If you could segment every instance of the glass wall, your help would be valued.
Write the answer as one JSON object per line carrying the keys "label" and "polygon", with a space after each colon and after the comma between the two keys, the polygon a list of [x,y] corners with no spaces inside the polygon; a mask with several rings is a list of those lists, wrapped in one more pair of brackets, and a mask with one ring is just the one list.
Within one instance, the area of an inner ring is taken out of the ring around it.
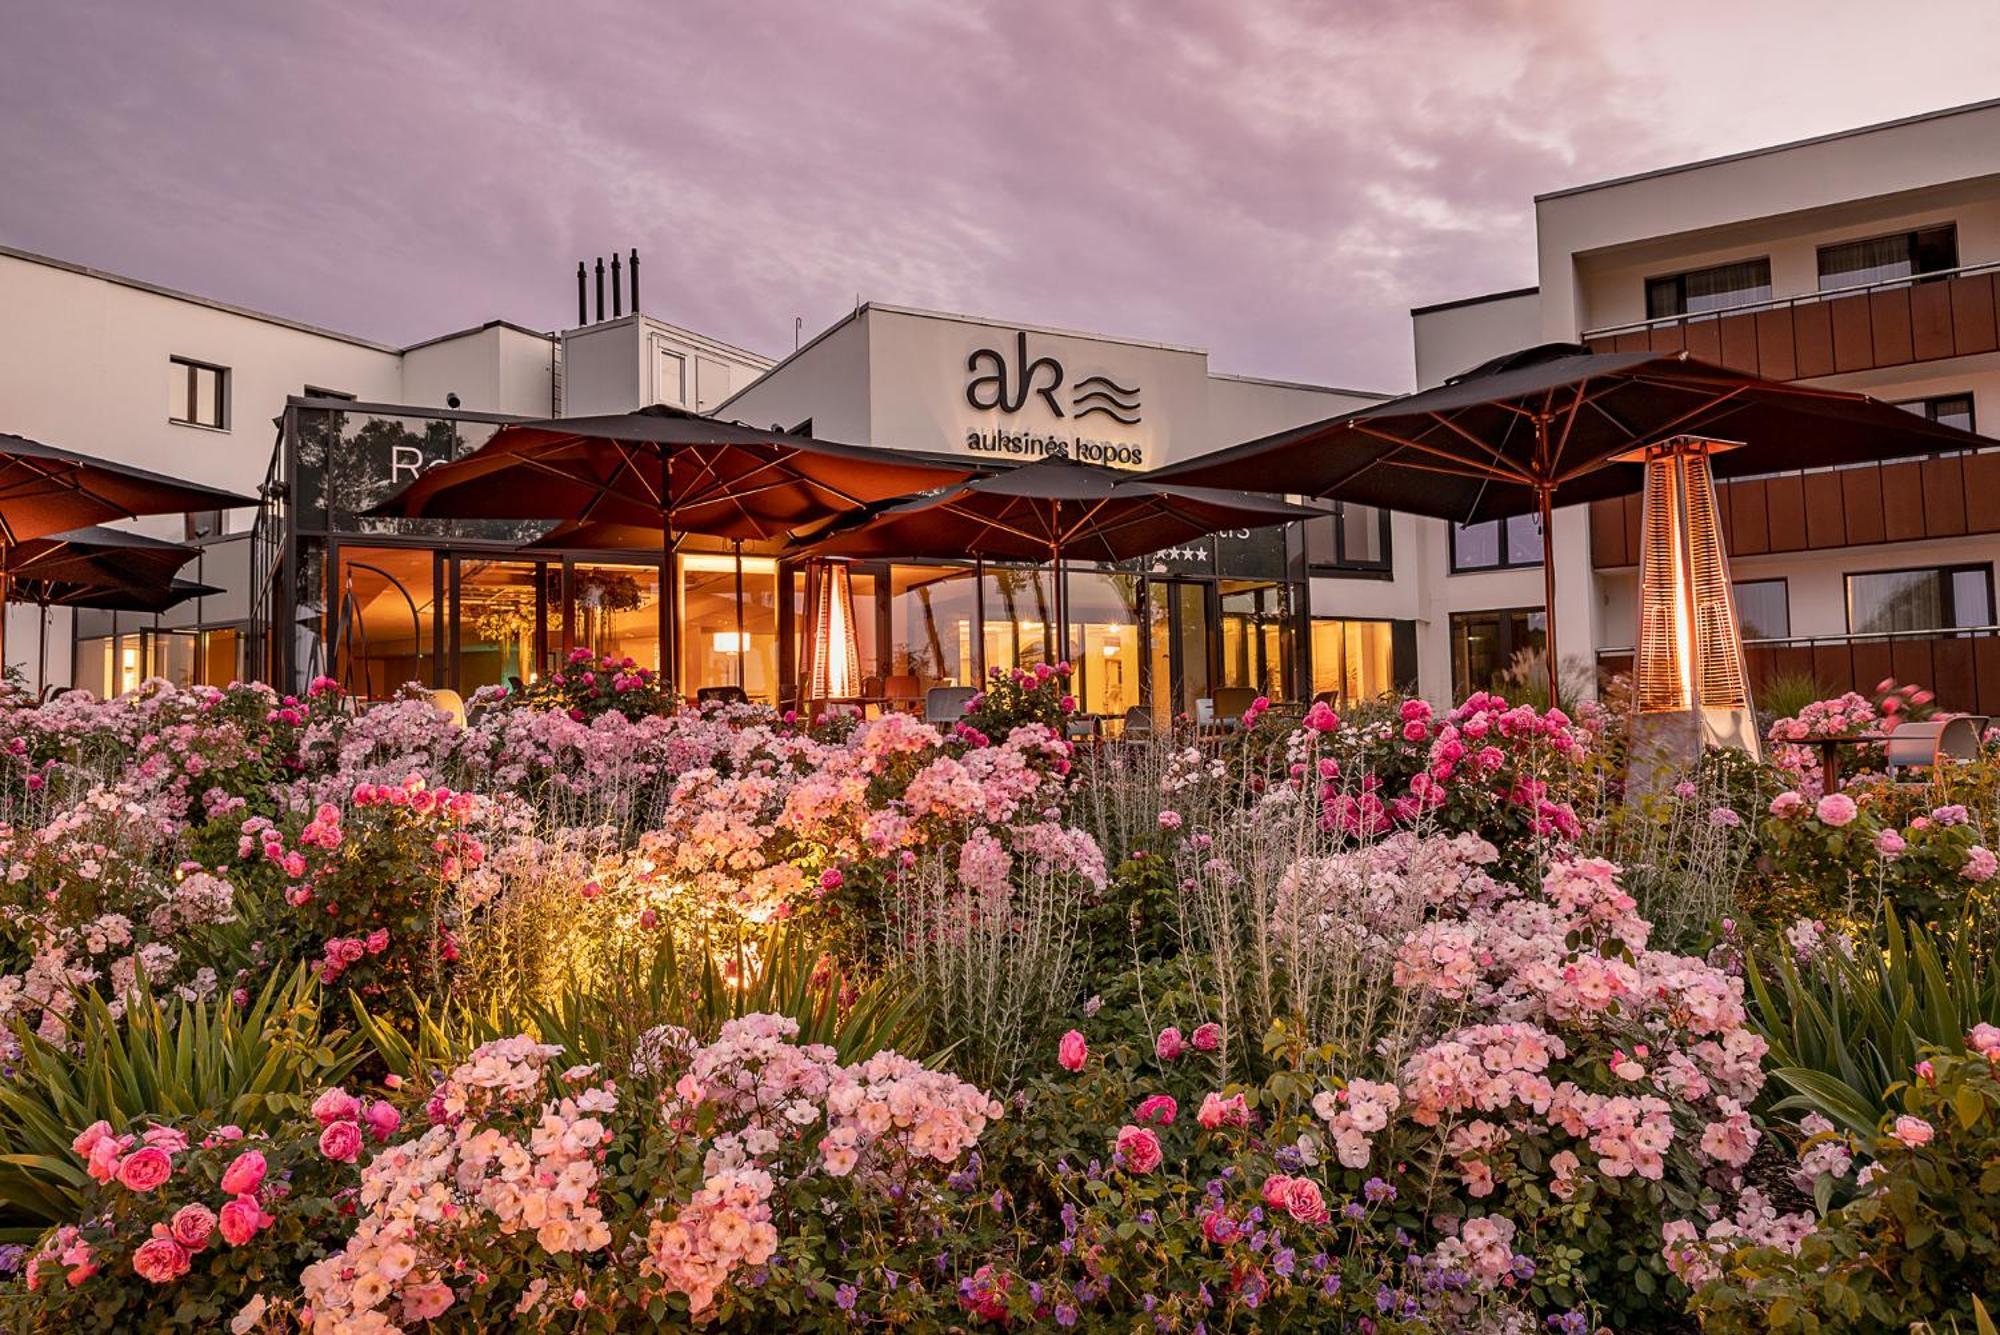
{"label": "glass wall", "polygon": [[633,659],[635,663],[656,671],[660,665],[660,581],[658,565],[579,563],[571,567],[568,583],[569,626],[565,643],[602,656]]}
{"label": "glass wall", "polygon": [[538,673],[537,645],[544,642],[542,588],[546,580],[542,565],[532,560],[503,560],[460,556],[455,559],[455,688],[466,696],[485,686],[524,684]]}
{"label": "glass wall", "polygon": [[1197,581],[1152,580],[1148,590],[1148,607],[1152,705],[1155,723],[1163,723],[1177,716],[1195,717],[1197,700],[1211,696],[1208,620],[1208,585]]}
{"label": "glass wall", "polygon": [[1220,586],[1221,620],[1221,686],[1254,689],[1274,699],[1287,698],[1286,607],[1283,586],[1260,584],[1250,586],[1223,580]]}
{"label": "glass wall", "polygon": [[778,702],[777,562],[769,557],[741,557],[741,599],[739,603],[737,557],[719,553],[687,553],[679,557],[682,671],[679,686],[686,695],[705,687],[740,686],[751,700]]}
{"label": "glass wall", "polygon": [[1074,668],[1073,689],[1082,712],[1116,716],[1141,703],[1142,649],[1137,607],[1140,576],[1071,570],[1068,577],[1070,658]]}
{"label": "glass wall", "polygon": [[985,665],[1007,669],[1054,661],[1048,653],[1055,613],[1054,580],[1052,570],[1010,567],[986,567],[983,594]]}
{"label": "glass wall", "polygon": [[[977,684],[979,668],[974,642],[978,592],[971,569],[927,566],[893,566],[890,572],[890,678],[914,678],[919,692],[932,686]],[[989,656],[989,663],[1003,661]]]}
{"label": "glass wall", "polygon": [[333,675],[348,692],[366,698],[386,698],[407,682],[433,683],[437,602],[434,554],[427,549],[340,546],[336,579],[334,629],[337,652]]}
{"label": "glass wall", "polygon": [[1546,619],[1542,609],[1505,609],[1452,615],[1451,630],[1454,698],[1462,699],[1475,690],[1492,690],[1500,685],[1503,674],[1527,656],[1540,653],[1546,640]]}
{"label": "glass wall", "polygon": [[1394,689],[1393,648],[1393,623],[1388,621],[1316,618],[1311,622],[1314,695],[1330,693],[1341,706],[1372,699]]}

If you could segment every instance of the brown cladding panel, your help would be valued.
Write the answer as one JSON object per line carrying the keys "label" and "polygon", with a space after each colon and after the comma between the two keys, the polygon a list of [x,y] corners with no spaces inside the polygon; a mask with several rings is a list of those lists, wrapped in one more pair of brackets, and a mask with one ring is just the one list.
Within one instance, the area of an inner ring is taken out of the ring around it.
{"label": "brown cladding panel", "polygon": [[1961,457],[1952,457],[1922,460],[1918,466],[1922,472],[1926,536],[1934,537],[1963,535],[1966,531],[1966,480]]}
{"label": "brown cladding panel", "polygon": [[1648,335],[1643,331],[1618,334],[1615,338],[1615,351],[1622,353],[1627,352],[1643,352],[1649,349]]}
{"label": "brown cladding panel", "polygon": [[1921,466],[1914,460],[1880,465],[1879,469],[1884,527],[1883,536],[1886,541],[1905,541],[1919,539],[1925,535],[1924,487]]}
{"label": "brown cladding panel", "polygon": [[1771,670],[1773,677],[1785,676],[1794,677],[1812,677],[1815,671],[1814,656],[1811,647],[1797,645],[1782,645],[1771,651]]}
{"label": "brown cladding panel", "polygon": [[2000,716],[2000,637],[1981,637],[1973,639],[1978,702],[1976,707],[1978,712],[1990,716]]}
{"label": "brown cladding panel", "polygon": [[1723,537],[1726,556],[1732,503],[1733,499],[1730,486],[1717,486],[1714,492],[1716,503],[1719,530]]}
{"label": "brown cladding panel", "polygon": [[1731,369],[1750,374],[1759,374],[1759,360],[1756,316],[1747,314],[1722,317],[1718,322],[1721,364]]}
{"label": "brown cladding panel", "polygon": [[1866,296],[1849,296],[1822,303],[1830,315],[1835,371],[1850,372],[1868,369],[1875,365],[1869,301]]}
{"label": "brown cladding panel", "polygon": [[1633,493],[1624,498],[1625,564],[1636,566],[1639,560],[1639,552],[1643,523],[1643,493]]}
{"label": "brown cladding panel", "polygon": [[1719,320],[1708,319],[1688,322],[1685,326],[1686,350],[1695,358],[1712,363],[1721,361],[1722,349]]}
{"label": "brown cladding panel", "polygon": [[1624,498],[1615,497],[1593,501],[1589,509],[1592,562],[1594,569],[1622,565],[1625,552],[1624,515]]}
{"label": "brown cladding panel", "polygon": [[1817,644],[1811,647],[1812,662],[1811,675],[1821,687],[1837,694],[1852,688],[1855,677],[1849,645],[1844,642],[1832,644]]}
{"label": "brown cladding panel", "polygon": [[[1899,639],[1891,642],[1892,669],[1890,673],[1899,684],[1910,683],[1933,689],[1936,675],[1932,652],[1933,641],[1929,639]],[[1862,689],[1874,684],[1863,678]]]}
{"label": "brown cladding panel", "polygon": [[1954,353],[1961,356],[1991,351],[2000,346],[2000,330],[1996,330],[1993,277],[1990,273],[1950,279],[1948,285],[1951,294]]}
{"label": "brown cladding panel", "polygon": [[1912,320],[1908,288],[1881,291],[1868,294],[1873,348],[1872,364],[1876,366],[1900,365],[1912,360]]}
{"label": "brown cladding panel", "polygon": [[1939,707],[1949,710],[1971,712],[1977,710],[1977,683],[1973,640],[1947,637],[1934,641],[1932,647],[1932,680],[1928,684],[1937,696]]}
{"label": "brown cladding panel", "polygon": [[1984,452],[1965,456],[1960,461],[1963,473],[1966,508],[1967,531],[1974,533],[2000,532],[2000,452]]}
{"label": "brown cladding panel", "polygon": [[1730,507],[1727,551],[1736,555],[1754,555],[1768,553],[1769,545],[1764,479],[1738,482],[1734,484]]}
{"label": "brown cladding panel", "polygon": [[1653,327],[1649,332],[1649,346],[1651,351],[1666,353],[1682,351],[1686,346],[1686,327],[1679,322]]}
{"label": "brown cladding panel", "polygon": [[1816,472],[1802,475],[1801,482],[1805,506],[1805,519],[1808,547],[1815,550],[1846,545],[1848,541],[1840,474],[1836,472]]}
{"label": "brown cladding panel", "polygon": [[1836,474],[1841,483],[1847,540],[1851,544],[1877,543],[1884,540],[1884,525],[1880,468],[1875,466],[1839,470]]}
{"label": "brown cladding panel", "polygon": [[1756,371],[1764,377],[1780,380],[1790,380],[1797,374],[1794,347],[1794,310],[1787,308],[1759,312],[1755,315],[1758,365]]}
{"label": "brown cladding panel", "polygon": [[1774,553],[1806,550],[1808,546],[1807,517],[1803,477],[1795,473],[1777,476],[1766,480],[1766,500],[1769,550]]}
{"label": "brown cladding panel", "polygon": [[1893,675],[1893,661],[1891,648],[1886,641],[1856,641],[1851,644],[1852,680],[1846,683],[1836,683],[1843,689],[1851,688],[1867,693],[1884,678]]}
{"label": "brown cladding panel", "polygon": [[1827,303],[1815,303],[1790,308],[1794,327],[1794,378],[1804,379],[1830,375],[1835,371],[1834,347],[1831,317]]}
{"label": "brown cladding panel", "polygon": [[1917,360],[1932,360],[1954,355],[1950,295],[1948,287],[1941,283],[1926,283],[1909,290],[1913,358]]}

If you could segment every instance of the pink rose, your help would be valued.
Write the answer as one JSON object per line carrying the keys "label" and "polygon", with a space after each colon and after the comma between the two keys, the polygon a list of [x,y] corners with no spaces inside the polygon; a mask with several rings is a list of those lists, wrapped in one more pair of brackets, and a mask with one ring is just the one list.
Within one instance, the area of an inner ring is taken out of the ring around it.
{"label": "pink rose", "polygon": [[169,1283],[186,1273],[190,1267],[190,1257],[188,1251],[170,1236],[155,1236],[139,1246],[132,1255],[133,1269],[143,1278],[155,1284]]}
{"label": "pink rose", "polygon": [[1285,1197],[1284,1207],[1294,1220],[1309,1223],[1324,1223],[1329,1216],[1329,1211],[1317,1182],[1304,1178],[1294,1178],[1289,1181]]}
{"label": "pink rose", "polygon": [[378,1142],[386,1142],[400,1124],[400,1114],[392,1105],[382,1100],[376,1100],[367,1105],[362,1116],[362,1120],[372,1138]]}
{"label": "pink rose", "polygon": [[242,1195],[223,1205],[219,1215],[219,1228],[226,1242],[233,1247],[243,1245],[251,1241],[260,1230],[273,1222],[272,1217],[266,1214],[253,1196]]}
{"label": "pink rose", "polygon": [[1161,1030],[1156,1038],[1155,1047],[1156,1057],[1163,1061],[1177,1060],[1184,1053],[1186,1045],[1181,1032],[1177,1027],[1169,1027]]}
{"label": "pink rose", "polygon": [[432,1320],[450,1307],[454,1300],[454,1293],[446,1283],[434,1280],[404,1288],[402,1294],[404,1302],[403,1315],[404,1320],[420,1322]]}
{"label": "pink rose", "polygon": [[1224,1098],[1217,1093],[1211,1092],[1205,1096],[1197,1115],[1197,1121],[1205,1128],[1213,1130],[1223,1126],[1247,1127],[1249,1123],[1249,1113],[1245,1096],[1238,1094]]}
{"label": "pink rose", "polygon": [[1162,1093],[1149,1096],[1140,1102],[1135,1110],[1134,1119],[1141,1124],[1171,1125],[1176,1119],[1178,1111],[1177,1101],[1170,1095]]}
{"label": "pink rose", "polygon": [[1988,1023],[1983,1022],[1974,1026],[1966,1036],[1967,1047],[1973,1052],[1992,1058],[2000,1058],[2000,1028]]}
{"label": "pink rose", "polygon": [[1116,1149],[1126,1169],[1135,1174],[1149,1174],[1159,1166],[1163,1158],[1163,1152],[1157,1135],[1149,1129],[1127,1124],[1119,1130],[1116,1140]]}
{"label": "pink rose", "polygon": [[222,1190],[231,1195],[240,1195],[255,1192],[264,1180],[267,1170],[267,1161],[260,1151],[252,1149],[243,1151],[225,1169],[220,1184]]}
{"label": "pink rose", "polygon": [[1910,1149],[1919,1148],[1929,1143],[1934,1137],[1934,1129],[1928,1121],[1912,1116],[1904,1115],[1896,1118],[1890,1136]]}
{"label": "pink rose", "polygon": [[191,1252],[198,1252],[206,1248],[216,1227],[217,1219],[213,1211],[199,1203],[189,1203],[175,1213],[170,1222],[170,1230],[175,1240]]}
{"label": "pink rose", "polygon": [[1076,1030],[1070,1030],[1063,1035],[1059,1043],[1058,1061],[1063,1068],[1073,1073],[1082,1071],[1088,1059],[1088,1047],[1084,1036]]}
{"label": "pink rose", "polygon": [[1266,1206],[1272,1209],[1284,1208],[1292,1178],[1282,1174],[1275,1174],[1266,1178],[1261,1189],[1261,1196]]}
{"label": "pink rose", "polygon": [[1906,850],[1907,844],[1903,837],[1894,829],[1885,829],[1878,835],[1874,845],[1877,854],[1886,861],[1894,861]]}
{"label": "pink rose", "polygon": [[1221,1025],[1210,1021],[1199,1026],[1194,1031],[1191,1038],[1192,1045],[1197,1051],[1212,1052],[1219,1048],[1222,1037]]}
{"label": "pink rose", "polygon": [[115,1138],[108,1122],[99,1120],[77,1136],[72,1143],[73,1150],[80,1156],[89,1157],[94,1147],[101,1141]]}
{"label": "pink rose", "polygon": [[358,1125],[351,1121],[337,1121],[325,1127],[319,1141],[319,1151],[324,1157],[338,1162],[349,1163],[355,1162],[362,1146],[362,1135]]}
{"label": "pink rose", "polygon": [[125,1158],[119,1166],[117,1176],[120,1183],[132,1191],[141,1193],[150,1192],[165,1183],[172,1176],[172,1159],[167,1151],[156,1146],[143,1146]]}
{"label": "pink rose", "polygon": [[360,1100],[337,1086],[326,1090],[316,1098],[310,1111],[323,1128],[337,1121],[351,1121],[358,1117],[361,1109]]}
{"label": "pink rose", "polygon": [[1858,814],[1858,808],[1854,800],[1843,793],[1832,793],[1820,798],[1814,812],[1821,823],[1837,828],[1842,827],[1852,822]]}

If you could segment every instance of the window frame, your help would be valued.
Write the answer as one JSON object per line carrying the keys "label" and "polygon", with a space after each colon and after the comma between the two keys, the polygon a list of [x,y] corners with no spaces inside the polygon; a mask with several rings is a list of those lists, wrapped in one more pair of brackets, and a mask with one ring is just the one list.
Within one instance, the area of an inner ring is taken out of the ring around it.
{"label": "window frame", "polygon": [[1381,557],[1376,560],[1353,559],[1346,557],[1342,520],[1347,502],[1335,500],[1326,518],[1330,522],[1335,549],[1329,560],[1319,550],[1310,530],[1311,520],[1300,521],[1300,539],[1309,573],[1331,577],[1391,578],[1393,574],[1391,511],[1379,506],[1357,507],[1374,510],[1377,520]]}
{"label": "window frame", "polygon": [[[1966,626],[1956,624],[1956,598],[1952,576],[1966,573],[1978,573],[1984,580],[1989,622],[2000,613],[1995,604],[1994,566],[1991,562],[1965,562],[1945,565],[1922,565],[1842,571],[1843,606],[1847,633],[1852,636],[1940,635],[1948,636],[1981,629],[1980,625]],[[1855,629],[1852,581],[1859,576],[1935,573],[1940,579],[1940,608],[1942,618],[1951,624],[1900,631],[1859,631]]]}
{"label": "window frame", "polygon": [[[1818,293],[1833,294],[1858,288],[1881,287],[1892,284],[1934,281],[1939,277],[1955,272],[1960,265],[1957,227],[1955,219],[1942,223],[1822,243],[1815,247],[1815,277]],[[1911,271],[1904,277],[1841,283],[1829,288],[1824,263],[1827,252],[1845,247],[1901,238],[1905,243]],[[1940,269],[1918,270],[1919,237],[1934,233],[1950,233],[1952,264]]]}
{"label": "window frame", "polygon": [[1529,637],[1533,632],[1532,620],[1536,617],[1543,617],[1544,649],[1547,644],[1547,608],[1536,605],[1453,610],[1447,616],[1447,646],[1448,668],[1452,678],[1454,699],[1463,699],[1474,690],[1489,689],[1486,685],[1459,681],[1459,629],[1462,622],[1475,618],[1494,618],[1498,619],[1500,645],[1499,656],[1503,665],[1510,664],[1523,648],[1532,647],[1515,642],[1514,632],[1515,618],[1520,618]]}
{"label": "window frame", "polygon": [[231,429],[231,367],[170,353],[170,367],[184,370],[186,381],[181,407],[183,411],[192,414],[198,412],[199,388],[199,372],[206,371],[214,373],[216,378],[214,410],[217,420],[213,422],[202,421],[198,416],[176,416],[171,402],[168,423],[200,429],[226,432]]}
{"label": "window frame", "polygon": [[[1774,292],[1770,254],[1752,256],[1645,278],[1642,293],[1647,320],[1691,319],[1714,318],[1730,310],[1760,304],[1772,300]],[[1687,309],[1687,278],[1744,265],[1762,264],[1764,268],[1764,295],[1707,310],[1691,312]],[[1664,314],[1654,314],[1653,295],[1656,289],[1669,284],[1673,287],[1675,311]]]}
{"label": "window frame", "polygon": [[[1541,556],[1533,561],[1512,560],[1507,526],[1519,519],[1534,524],[1539,534],[1540,516],[1534,513],[1484,521],[1469,525],[1447,522],[1449,572],[1454,575],[1540,568],[1547,558],[1547,535],[1542,533]],[[1496,561],[1492,564],[1468,565],[1461,563],[1459,555],[1459,537],[1462,529],[1479,527],[1486,524],[1500,525]]]}
{"label": "window frame", "polygon": [[[1789,641],[1792,637],[1792,631],[1789,598],[1789,578],[1782,576],[1731,580],[1731,599],[1736,611],[1738,635],[1747,643],[1779,643]],[[1782,635],[1750,637],[1743,626],[1741,601],[1737,591],[1743,587],[1776,584],[1781,592],[1784,611],[1784,630]]]}

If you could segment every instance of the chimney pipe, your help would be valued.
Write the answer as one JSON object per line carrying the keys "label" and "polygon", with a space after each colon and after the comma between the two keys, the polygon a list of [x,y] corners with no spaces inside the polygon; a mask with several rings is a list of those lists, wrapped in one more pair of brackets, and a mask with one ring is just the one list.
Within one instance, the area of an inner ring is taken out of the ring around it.
{"label": "chimney pipe", "polygon": [[611,259],[611,279],[612,313],[614,319],[622,315],[623,283],[620,258],[615,251]]}
{"label": "chimney pipe", "polygon": [[577,271],[578,327],[588,324],[586,263],[579,260]]}
{"label": "chimney pipe", "polygon": [[639,269],[640,261],[635,247],[630,250],[629,267],[631,294],[631,310],[634,315],[638,314],[640,310],[639,281]]}
{"label": "chimney pipe", "polygon": [[602,256],[596,258],[595,269],[595,297],[596,321],[601,322],[604,318],[605,276],[605,264]]}

